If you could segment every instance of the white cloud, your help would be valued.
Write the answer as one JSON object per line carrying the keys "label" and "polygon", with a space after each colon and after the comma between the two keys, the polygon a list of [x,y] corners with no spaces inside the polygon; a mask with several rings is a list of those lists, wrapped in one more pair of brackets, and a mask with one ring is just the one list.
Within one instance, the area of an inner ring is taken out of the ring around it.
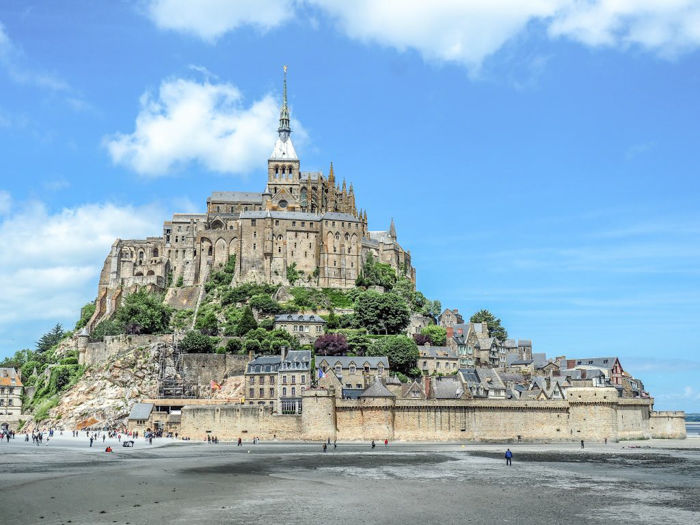
{"label": "white cloud", "polygon": [[[279,106],[271,94],[247,106],[243,106],[241,93],[233,84],[203,82],[174,78],[162,82],[158,94],[146,93],[142,95],[134,133],[128,134],[119,133],[105,138],[104,143],[115,163],[124,165],[143,175],[152,176],[166,175],[171,169],[196,161],[209,170],[221,173],[245,173],[260,165],[260,159],[269,156],[275,142],[275,131],[278,126]],[[294,122],[296,136],[303,139],[305,135],[299,123]]]}
{"label": "white cloud", "polygon": [[151,0],[147,7],[147,13],[159,28],[174,30],[192,34],[206,41],[213,42],[222,35],[241,26],[250,25],[262,30],[268,30],[277,26],[294,16],[293,0],[199,0],[195,2],[188,0]]}
{"label": "white cloud", "polygon": [[154,206],[137,207],[108,204],[89,204],[52,213],[41,202],[23,202],[18,212],[0,219],[0,288],[3,298],[0,302],[0,332],[4,332],[17,323],[37,320],[77,319],[81,305],[96,296],[98,278],[103,262],[116,238],[143,238],[148,235],[158,235],[162,228],[163,211]]}
{"label": "white cloud", "polygon": [[669,57],[696,49],[700,44],[700,2],[693,0],[439,0],[370,0],[339,1],[335,0],[264,0],[229,2],[225,0],[210,0],[193,3],[186,0],[151,0],[148,13],[158,26],[190,33],[211,42],[226,32],[247,24],[266,29],[273,28],[301,14],[313,28],[320,12],[332,18],[348,37],[367,43],[373,43],[404,51],[410,49],[417,51],[428,61],[460,63],[477,72],[485,59],[495,53],[507,43],[529,32],[538,32],[553,39],[564,38],[590,46],[606,46],[621,49],[635,46]]}
{"label": "white cloud", "polygon": [[6,191],[0,189],[0,215],[4,215],[10,212],[12,203],[10,194]]}

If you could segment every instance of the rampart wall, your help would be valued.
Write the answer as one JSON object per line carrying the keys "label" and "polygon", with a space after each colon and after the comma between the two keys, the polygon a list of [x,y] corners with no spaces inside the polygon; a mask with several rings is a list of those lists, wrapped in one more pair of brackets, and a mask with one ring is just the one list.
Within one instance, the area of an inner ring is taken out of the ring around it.
{"label": "rampart wall", "polygon": [[357,400],[337,399],[332,391],[310,390],[303,393],[303,410],[300,416],[274,416],[271,407],[241,406],[204,407],[186,406],[182,413],[182,434],[194,438],[205,437],[208,430],[222,438],[235,439],[247,434],[284,440],[324,440],[329,438],[343,440],[468,441],[552,441],[607,440],[614,442],[622,439],[685,438],[684,412],[653,412],[651,399],[629,400],[619,398],[615,389],[595,388],[570,388],[568,400],[554,401],[480,400],[397,400],[393,398],[362,398]]}
{"label": "rampart wall", "polygon": [[144,346],[159,342],[169,344],[173,344],[173,334],[153,335],[123,335],[113,336],[105,336],[102,342],[89,343],[86,345],[84,361],[80,361],[88,366],[95,365],[99,365],[107,362],[110,358],[135,347]]}
{"label": "rampart wall", "polygon": [[208,385],[212,381],[220,382],[227,377],[238,375],[243,376],[249,356],[224,354],[182,354],[182,372],[186,380]]}

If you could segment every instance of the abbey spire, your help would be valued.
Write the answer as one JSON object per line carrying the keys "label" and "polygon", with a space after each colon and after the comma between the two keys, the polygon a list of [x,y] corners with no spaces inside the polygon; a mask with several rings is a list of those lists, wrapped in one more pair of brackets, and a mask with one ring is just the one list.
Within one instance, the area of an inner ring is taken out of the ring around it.
{"label": "abbey spire", "polygon": [[292,160],[299,161],[291,139],[290,116],[288,107],[287,86],[287,66],[284,66],[283,100],[280,114],[278,132],[279,137],[276,142],[275,147],[269,160]]}

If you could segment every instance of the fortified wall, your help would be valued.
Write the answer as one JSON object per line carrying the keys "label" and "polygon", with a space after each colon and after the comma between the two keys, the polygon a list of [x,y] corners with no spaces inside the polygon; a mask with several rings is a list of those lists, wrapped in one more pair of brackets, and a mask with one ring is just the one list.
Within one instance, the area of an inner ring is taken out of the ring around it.
{"label": "fortified wall", "polygon": [[569,388],[569,400],[555,401],[480,400],[399,400],[387,397],[352,400],[337,399],[333,390],[310,390],[303,393],[303,411],[301,415],[275,415],[270,407],[237,405],[184,407],[181,420],[181,434],[196,439],[204,438],[209,433],[220,438],[235,439],[239,437],[256,436],[266,439],[293,440],[324,440],[329,438],[342,440],[469,441],[550,441],[609,440],[663,438],[686,438],[684,412],[653,412],[651,399],[620,399],[614,388]]}

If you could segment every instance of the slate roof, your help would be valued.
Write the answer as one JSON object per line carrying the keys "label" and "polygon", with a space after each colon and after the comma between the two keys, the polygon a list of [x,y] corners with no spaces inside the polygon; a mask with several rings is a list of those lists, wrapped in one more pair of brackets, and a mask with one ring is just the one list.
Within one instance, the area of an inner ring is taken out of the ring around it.
{"label": "slate roof", "polygon": [[247,374],[264,374],[277,373],[281,363],[281,356],[277,355],[278,356],[261,356],[248,363],[246,371]]}
{"label": "slate roof", "polygon": [[547,362],[546,353],[533,353],[532,356],[534,363],[535,367],[540,368],[548,363]]}
{"label": "slate roof", "polygon": [[419,352],[421,358],[425,357],[429,358],[450,359],[456,359],[458,358],[456,350],[446,346],[429,346],[418,346]]}
{"label": "slate roof", "polygon": [[207,200],[208,203],[213,201],[217,202],[238,203],[247,203],[262,204],[262,193],[250,192],[215,191],[214,191]]}
{"label": "slate roof", "polygon": [[437,378],[433,383],[432,387],[435,399],[456,399],[461,398],[464,393],[464,389],[459,381],[455,378]]}
{"label": "slate roof", "polygon": [[526,340],[522,339],[524,340],[518,340],[518,347],[532,347],[532,344],[531,340]]}
{"label": "slate roof", "polygon": [[463,368],[464,369],[459,369],[459,373],[462,377],[462,380],[466,383],[470,385],[476,384],[480,384],[481,382],[477,374],[476,373],[476,369],[471,368],[467,369]]}
{"label": "slate roof", "polygon": [[618,357],[600,357],[598,358],[591,358],[575,359],[576,366],[592,366],[597,368],[606,369],[612,369]]}
{"label": "slate roof", "polygon": [[506,348],[517,348],[518,346],[515,341],[516,340],[511,339],[507,339],[503,342],[503,346]]}
{"label": "slate roof", "polygon": [[486,368],[480,368],[476,370],[477,375],[481,381],[481,383],[485,388],[492,389],[501,389],[505,390],[505,386],[501,380],[498,374],[494,369]]}
{"label": "slate roof", "polygon": [[481,349],[489,349],[494,345],[495,339],[496,338],[490,337],[488,338],[479,339],[477,343],[477,347]]}
{"label": "slate roof", "polygon": [[283,314],[279,315],[275,315],[274,322],[302,322],[309,323],[326,324],[326,321],[321,317],[317,315],[309,314]]}
{"label": "slate roof", "polygon": [[376,381],[359,396],[360,398],[371,397],[378,398],[397,397],[383,385],[381,381]]}
{"label": "slate roof", "polygon": [[355,217],[351,214],[335,212],[328,212],[323,214],[323,220],[339,220],[349,222],[360,222],[359,218]]}
{"label": "slate roof", "polygon": [[310,369],[311,355],[311,350],[292,350],[287,353],[281,367],[285,370],[297,370],[302,371]]}
{"label": "slate roof", "polygon": [[323,361],[327,361],[329,368],[335,368],[335,365],[339,363],[343,369],[349,368],[350,364],[354,363],[356,367],[361,368],[363,367],[365,363],[369,364],[370,369],[376,369],[381,363],[387,370],[389,367],[388,358],[384,356],[380,357],[345,356],[317,356],[316,361],[318,367]]}
{"label": "slate roof", "polygon": [[342,391],[342,397],[345,399],[358,399],[363,392],[364,391],[363,389],[343,388]]}
{"label": "slate roof", "polygon": [[311,179],[312,181],[315,180],[319,180],[322,176],[323,178],[323,173],[321,172],[300,172],[300,179],[302,180],[306,180]]}
{"label": "slate roof", "polygon": [[510,364],[514,366],[526,366],[531,364],[535,361],[531,360],[517,360],[510,363]]}
{"label": "slate roof", "polygon": [[154,407],[154,404],[150,403],[136,403],[132,408],[128,420],[146,420],[149,418]]}
{"label": "slate roof", "polygon": [[280,136],[277,140],[272,153],[270,157],[271,160],[298,160],[298,158],[294,147],[292,143],[291,137],[284,138]]}

